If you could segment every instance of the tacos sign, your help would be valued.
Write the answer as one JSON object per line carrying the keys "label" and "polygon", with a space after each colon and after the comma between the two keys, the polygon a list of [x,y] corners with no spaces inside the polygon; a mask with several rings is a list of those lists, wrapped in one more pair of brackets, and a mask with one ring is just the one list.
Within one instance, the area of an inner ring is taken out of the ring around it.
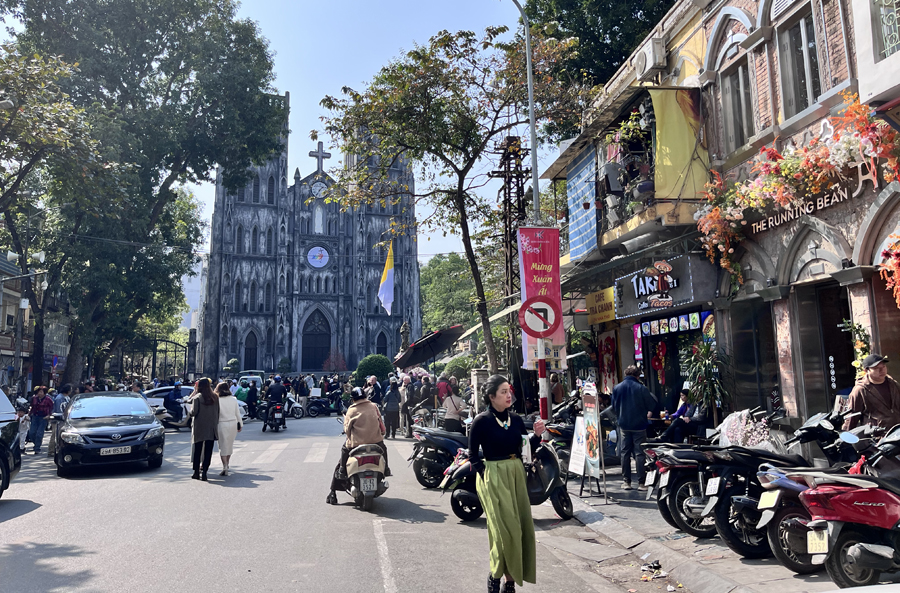
{"label": "tacos sign", "polygon": [[660,311],[687,304],[697,300],[711,300],[714,295],[716,274],[706,260],[685,255],[668,258],[660,258],[653,260],[648,266],[616,279],[616,318],[620,319]]}

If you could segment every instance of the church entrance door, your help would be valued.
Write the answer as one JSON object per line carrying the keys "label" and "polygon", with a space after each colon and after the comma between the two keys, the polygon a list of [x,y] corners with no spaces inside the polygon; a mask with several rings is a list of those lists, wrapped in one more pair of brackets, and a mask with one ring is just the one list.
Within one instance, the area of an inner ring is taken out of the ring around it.
{"label": "church entrance door", "polygon": [[247,336],[245,342],[243,368],[246,369],[257,369],[257,356],[258,346],[256,335],[251,331]]}
{"label": "church entrance door", "polygon": [[302,369],[306,371],[323,371],[324,364],[330,353],[331,341],[331,329],[327,319],[320,311],[316,310],[310,316],[304,325],[302,341]]}

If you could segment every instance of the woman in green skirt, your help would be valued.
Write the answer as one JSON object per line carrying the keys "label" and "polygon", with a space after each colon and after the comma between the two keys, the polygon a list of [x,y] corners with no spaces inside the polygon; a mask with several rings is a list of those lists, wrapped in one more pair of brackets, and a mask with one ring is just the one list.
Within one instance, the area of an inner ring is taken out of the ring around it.
{"label": "woman in green skirt", "polygon": [[[474,460],[481,448],[485,462],[485,472],[477,477],[477,492],[486,514],[490,546],[490,574],[488,578],[488,593],[500,593],[500,576],[506,576],[502,593],[515,593],[515,583],[521,584],[525,581],[535,583],[536,576],[535,541],[534,527],[526,485],[526,477],[521,456],[524,441],[528,438],[524,420],[509,410],[512,403],[512,391],[507,378],[495,374],[486,381],[484,392],[485,411],[477,415],[472,424],[469,439],[469,454]],[[537,419],[531,439],[539,439],[544,429],[544,422]]]}

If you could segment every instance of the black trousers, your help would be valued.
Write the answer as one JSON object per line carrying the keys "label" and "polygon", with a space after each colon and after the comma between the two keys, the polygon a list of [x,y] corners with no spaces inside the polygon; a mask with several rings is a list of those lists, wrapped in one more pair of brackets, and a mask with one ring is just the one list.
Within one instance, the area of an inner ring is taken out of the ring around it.
{"label": "black trousers", "polygon": [[401,408],[401,412],[405,417],[407,421],[407,436],[412,436],[412,428],[414,423],[411,414],[409,410],[409,405],[405,403]]}
{"label": "black trousers", "polygon": [[[336,491],[344,491],[350,488],[346,475],[346,467],[351,450],[345,442],[341,450],[341,459],[335,469],[331,485],[331,490]],[[389,465],[388,462],[388,452],[384,441],[374,444],[381,449],[384,456],[386,475],[388,472]]]}
{"label": "black trousers", "polygon": [[[203,472],[208,471],[211,461],[214,445],[214,440],[209,440],[205,441],[193,442],[192,460],[194,473],[198,473],[202,469]],[[201,463],[201,455],[202,457],[202,466]]]}
{"label": "black trousers", "polygon": [[386,430],[385,436],[390,435],[392,439],[396,437],[396,432],[400,425],[399,417],[400,411],[389,411],[384,414]]}

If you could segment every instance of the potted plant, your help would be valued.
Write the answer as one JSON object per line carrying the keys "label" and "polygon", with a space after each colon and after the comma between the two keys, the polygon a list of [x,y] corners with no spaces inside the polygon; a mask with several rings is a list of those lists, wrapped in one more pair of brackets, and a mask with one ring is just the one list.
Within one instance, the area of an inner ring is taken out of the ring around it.
{"label": "potted plant", "polygon": [[717,350],[713,341],[700,338],[691,348],[686,360],[682,362],[686,372],[685,380],[689,385],[689,397],[691,402],[706,407],[712,414],[713,425],[719,425],[717,410],[718,404],[728,401],[729,395],[724,382],[725,362]]}

